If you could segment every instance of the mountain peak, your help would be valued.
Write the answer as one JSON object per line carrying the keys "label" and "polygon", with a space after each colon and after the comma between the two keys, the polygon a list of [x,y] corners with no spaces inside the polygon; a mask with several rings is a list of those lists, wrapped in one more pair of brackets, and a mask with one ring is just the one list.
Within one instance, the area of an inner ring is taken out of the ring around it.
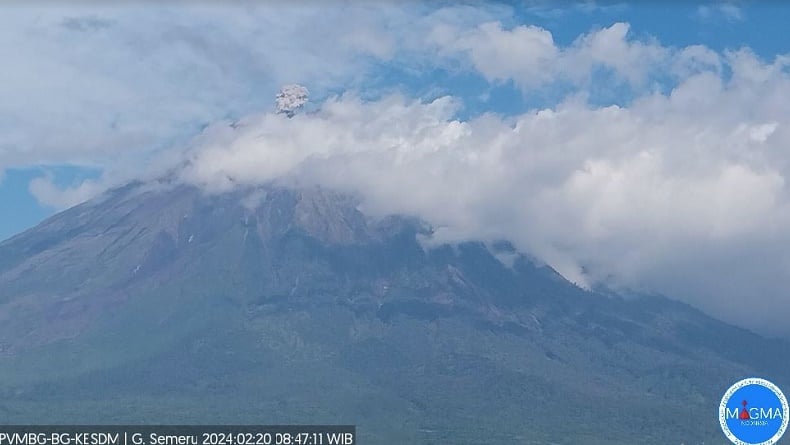
{"label": "mountain peak", "polygon": [[[667,443],[665,419],[645,420],[676,405],[679,390],[694,413],[706,413],[723,386],[746,374],[768,375],[778,382],[790,382],[786,342],[767,340],[658,297],[628,299],[586,291],[566,281],[551,268],[528,259],[507,242],[423,246],[418,236],[431,233],[423,222],[396,214],[376,220],[363,214],[352,196],[317,187],[266,186],[213,194],[192,186],[162,183],[132,183],[59,214],[0,245],[0,358],[1,394],[7,402],[58,404],[49,395],[101,404],[98,413],[116,413],[107,417],[76,418],[65,408],[60,417],[43,419],[22,411],[8,421],[136,423],[140,412],[115,406],[117,399],[132,400],[142,396],[184,402],[184,413],[209,396],[237,407],[241,401],[279,399],[278,403],[258,409],[285,423],[311,412],[311,421],[332,423],[341,417],[373,431],[394,421],[409,426],[410,442],[425,442],[421,427],[446,430],[456,444],[461,430],[479,444],[505,419],[514,426],[536,416],[532,408],[539,403],[541,424],[565,417],[569,399],[577,406],[603,406],[607,415],[639,419],[639,432],[661,439],[646,443]],[[710,438],[710,430],[699,431],[700,417],[672,429],[672,441]],[[483,427],[470,432],[448,423],[446,413],[466,408]],[[314,413],[315,394],[331,395],[333,413]],[[606,439],[628,444],[637,432],[625,426]],[[578,414],[575,428],[582,434],[597,427],[597,421]],[[190,416],[189,421],[216,421],[216,408],[210,414]],[[156,411],[158,421],[173,420],[173,410]],[[113,397],[96,403],[95,388]],[[388,406],[383,417],[366,406]]]}

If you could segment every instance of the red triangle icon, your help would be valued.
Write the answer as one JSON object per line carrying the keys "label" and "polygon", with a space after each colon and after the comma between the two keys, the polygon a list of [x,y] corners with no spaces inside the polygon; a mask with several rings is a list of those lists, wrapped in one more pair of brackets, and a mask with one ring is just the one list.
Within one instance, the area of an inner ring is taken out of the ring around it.
{"label": "red triangle icon", "polygon": [[740,421],[741,420],[750,420],[750,416],[748,411],[746,408],[748,402],[744,400],[742,403],[744,407],[739,416]]}

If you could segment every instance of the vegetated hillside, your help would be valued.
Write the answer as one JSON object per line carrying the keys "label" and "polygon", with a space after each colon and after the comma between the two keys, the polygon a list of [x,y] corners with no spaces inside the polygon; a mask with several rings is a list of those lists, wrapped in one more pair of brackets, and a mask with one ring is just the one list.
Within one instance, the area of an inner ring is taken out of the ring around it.
{"label": "vegetated hillside", "polygon": [[582,291],[550,269],[514,252],[508,243],[423,247],[419,241],[431,229],[413,218],[394,216],[376,221],[360,213],[351,197],[318,188],[292,189],[277,186],[210,196],[192,187],[134,183],[64,212],[0,245],[0,416],[8,423],[357,423],[362,443],[480,444],[485,443],[625,444],[716,443],[722,439],[716,414],[721,394],[737,379],[757,375],[790,389],[790,347],[712,319],[687,306],[659,297],[620,298]]}

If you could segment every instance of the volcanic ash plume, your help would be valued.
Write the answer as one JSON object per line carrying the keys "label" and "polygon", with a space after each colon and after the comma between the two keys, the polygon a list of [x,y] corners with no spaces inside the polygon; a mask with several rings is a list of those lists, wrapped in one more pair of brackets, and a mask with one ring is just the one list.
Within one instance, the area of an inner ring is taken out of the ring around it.
{"label": "volcanic ash plume", "polygon": [[296,84],[283,86],[276,96],[276,104],[277,112],[286,114],[289,118],[294,116],[296,111],[302,107],[308,100],[309,91],[306,87]]}

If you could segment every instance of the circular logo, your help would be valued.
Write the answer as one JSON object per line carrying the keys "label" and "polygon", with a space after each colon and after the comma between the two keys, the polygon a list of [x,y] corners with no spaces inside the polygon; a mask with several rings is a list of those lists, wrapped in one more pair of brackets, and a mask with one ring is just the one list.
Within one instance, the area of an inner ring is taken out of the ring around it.
{"label": "circular logo", "polygon": [[722,429],[727,438],[735,445],[773,445],[779,441],[788,427],[789,412],[787,399],[778,387],[769,381],[758,378],[749,378],[740,381],[731,386],[723,396],[719,410],[719,418]]}

